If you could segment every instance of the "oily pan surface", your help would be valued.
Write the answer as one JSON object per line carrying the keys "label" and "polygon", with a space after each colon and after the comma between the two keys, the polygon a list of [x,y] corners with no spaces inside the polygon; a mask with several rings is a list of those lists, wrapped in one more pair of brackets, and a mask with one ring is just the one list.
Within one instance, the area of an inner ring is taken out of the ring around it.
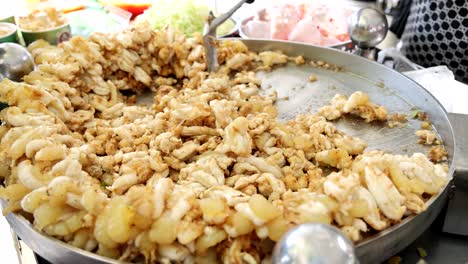
{"label": "oily pan surface", "polygon": [[[335,224],[354,241],[360,241],[367,233],[384,229],[400,221],[406,215],[425,211],[427,198],[438,193],[448,180],[445,165],[434,165],[422,153],[406,156],[387,154],[377,151],[364,153],[367,144],[361,139],[344,134],[325,118],[334,119],[349,114],[373,122],[385,123],[388,114],[385,108],[370,102],[364,93],[339,97],[317,114],[298,115],[286,122],[277,120],[276,93],[259,96],[261,83],[253,71],[268,70],[275,65],[284,65],[289,61],[299,65],[307,62],[301,57],[291,58],[276,52],[252,53],[241,42],[223,41],[218,50],[221,70],[213,74],[207,73],[200,35],[188,39],[170,29],[158,32],[147,31],[145,26],[137,26],[117,35],[94,34],[88,39],[77,37],[56,47],[38,41],[29,47],[39,68],[19,83],[4,80],[0,85],[0,97],[11,106],[2,112],[0,151],[1,164],[0,173],[6,187],[1,189],[0,195],[10,202],[4,213],[12,211],[29,215],[35,228],[75,246],[101,255],[126,261],[183,262],[221,261],[232,263],[269,261],[273,244],[290,228],[305,221]],[[156,93],[153,104],[148,106],[135,105],[136,93],[150,90]]]}

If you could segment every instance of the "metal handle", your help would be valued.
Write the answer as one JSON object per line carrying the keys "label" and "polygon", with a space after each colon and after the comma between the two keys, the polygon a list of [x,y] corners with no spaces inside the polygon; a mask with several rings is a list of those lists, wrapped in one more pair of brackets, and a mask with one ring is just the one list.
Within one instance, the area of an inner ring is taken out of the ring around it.
{"label": "metal handle", "polygon": [[378,10],[373,8],[362,8],[353,14],[348,21],[350,38],[357,48],[354,54],[363,57],[374,60],[375,56],[375,47],[385,39],[388,31],[388,23],[384,14]]}
{"label": "metal handle", "polygon": [[[213,19],[210,26],[210,29],[214,29],[215,32],[216,30],[216,28],[223,23],[228,19],[245,3],[246,3],[250,4],[254,2],[254,0],[242,0],[234,6],[228,11],[224,14],[223,14],[218,17]],[[210,15],[212,15],[212,12],[210,12]]]}
{"label": "metal handle", "polygon": [[228,19],[245,3],[251,4],[255,0],[242,0],[239,2],[228,11],[224,14],[223,14],[218,17],[214,16],[213,12],[209,12],[208,18],[205,24],[203,32],[203,40],[206,53],[207,67],[209,72],[216,71],[219,66],[217,59],[216,42],[216,31],[217,27],[223,23]]}
{"label": "metal handle", "polygon": [[[383,50],[378,53],[377,60],[378,63],[383,64],[389,59],[393,60],[393,64],[394,66],[399,65],[402,63],[404,64],[402,65],[405,69],[407,68],[414,71],[423,69],[425,68],[411,61],[401,53],[398,49],[394,48],[389,48]],[[395,69],[399,71],[398,69],[393,67]]]}

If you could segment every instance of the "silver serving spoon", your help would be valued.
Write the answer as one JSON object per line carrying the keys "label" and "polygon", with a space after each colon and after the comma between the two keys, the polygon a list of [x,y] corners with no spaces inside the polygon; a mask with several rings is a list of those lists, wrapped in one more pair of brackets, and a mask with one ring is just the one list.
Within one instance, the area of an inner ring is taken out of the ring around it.
{"label": "silver serving spoon", "polygon": [[354,251],[354,247],[351,241],[345,237],[339,229],[329,225],[313,223],[309,223],[300,225],[286,233],[280,241],[276,245],[273,252],[272,261],[273,264],[326,264],[330,263],[349,264],[357,264],[358,262]]}
{"label": "silver serving spoon", "polygon": [[13,81],[20,82],[24,76],[28,74],[35,69],[34,61],[32,56],[27,49],[20,45],[13,43],[2,43],[0,46],[0,80],[7,78]]}
{"label": "silver serving spoon", "polygon": [[349,26],[349,32],[350,38],[357,48],[354,54],[374,60],[375,56],[375,47],[385,39],[388,31],[388,23],[385,15],[381,12],[373,8],[362,8],[351,16],[348,22]]}

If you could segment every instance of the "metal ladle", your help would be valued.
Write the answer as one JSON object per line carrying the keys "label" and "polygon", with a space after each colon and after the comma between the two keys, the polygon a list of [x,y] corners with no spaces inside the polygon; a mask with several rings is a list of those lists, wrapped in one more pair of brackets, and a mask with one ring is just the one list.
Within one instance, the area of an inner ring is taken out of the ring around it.
{"label": "metal ladle", "polygon": [[20,45],[13,43],[2,43],[0,46],[0,80],[7,78],[13,81],[18,82],[22,81],[23,76],[28,74],[35,69],[34,61],[32,56],[27,49]]}
{"label": "metal ladle", "polygon": [[[27,49],[20,45],[13,43],[0,43],[0,81],[6,78],[16,82],[20,82],[24,76],[28,74],[35,69],[34,61],[32,56]],[[0,111],[9,106],[8,104],[0,101]]]}
{"label": "metal ladle", "polygon": [[378,10],[373,8],[362,8],[351,16],[348,22],[348,25],[350,38],[357,48],[354,52],[354,54],[373,60],[375,59],[375,47],[385,39],[388,31],[388,23],[384,14]]}
{"label": "metal ladle", "polygon": [[273,252],[272,263],[277,264],[325,264],[329,263],[350,264],[357,264],[358,262],[354,251],[354,247],[351,241],[345,237],[340,230],[330,225],[310,223],[300,225],[286,233],[280,241],[276,245]]}

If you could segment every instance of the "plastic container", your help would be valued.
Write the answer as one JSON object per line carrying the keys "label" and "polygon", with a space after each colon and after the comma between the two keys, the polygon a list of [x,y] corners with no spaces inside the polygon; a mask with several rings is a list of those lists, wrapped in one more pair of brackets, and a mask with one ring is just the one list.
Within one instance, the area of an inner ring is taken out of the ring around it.
{"label": "plastic container", "polygon": [[33,31],[25,30],[20,28],[20,31],[26,45],[27,46],[38,39],[42,39],[48,42],[53,45],[56,45],[62,42],[69,40],[71,37],[71,30],[70,26],[67,22],[66,24],[50,29],[39,31]]}
{"label": "plastic container", "polygon": [[18,43],[18,41],[17,28],[15,24],[11,23],[4,22],[0,22],[0,30],[3,31],[7,31],[8,33],[0,35],[0,43],[10,42],[17,43]]}
{"label": "plastic container", "polygon": [[16,24],[15,21],[15,17],[13,16],[8,16],[3,18],[2,19],[1,17],[0,22],[5,22],[9,23]]}

